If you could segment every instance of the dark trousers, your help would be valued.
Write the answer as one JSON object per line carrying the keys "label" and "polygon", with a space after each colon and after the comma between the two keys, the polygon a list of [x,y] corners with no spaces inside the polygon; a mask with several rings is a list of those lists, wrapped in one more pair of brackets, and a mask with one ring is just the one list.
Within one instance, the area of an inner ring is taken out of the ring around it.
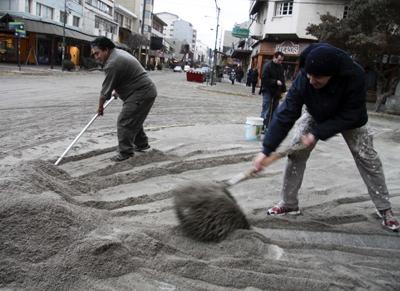
{"label": "dark trousers", "polygon": [[255,94],[255,90],[257,83],[258,82],[253,82],[251,83],[252,89],[252,94]]}
{"label": "dark trousers", "polygon": [[[155,101],[155,97],[150,98],[148,97],[141,99],[137,100],[136,98],[128,98],[124,103],[121,111],[118,118],[117,124],[118,146],[118,150],[121,155],[132,155],[134,151],[134,145],[142,147],[148,144],[148,139],[145,133],[143,128],[143,124]],[[157,94],[155,93],[152,95],[154,96]],[[154,92],[156,92],[154,88]]]}
{"label": "dark trousers", "polygon": [[272,119],[274,113],[279,103],[279,102],[278,98],[274,98],[268,91],[264,91],[262,95],[263,95],[262,109],[260,117],[264,119],[264,128],[268,128],[269,124]]}

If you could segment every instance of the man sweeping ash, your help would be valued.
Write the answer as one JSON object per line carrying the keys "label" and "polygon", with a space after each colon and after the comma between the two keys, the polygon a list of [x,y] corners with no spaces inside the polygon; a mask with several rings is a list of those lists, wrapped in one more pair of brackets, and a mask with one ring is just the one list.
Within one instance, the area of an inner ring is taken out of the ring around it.
{"label": "man sweeping ash", "polygon": [[[381,162],[373,146],[372,136],[366,126],[368,119],[366,104],[366,93],[365,78],[363,69],[349,57],[347,53],[328,44],[319,43],[309,46],[300,57],[300,64],[301,70],[293,83],[284,101],[279,107],[264,138],[262,152],[257,155],[253,163],[254,168],[258,171],[263,168],[263,164],[276,149],[287,135],[297,119],[302,115],[298,123],[299,127],[293,139],[293,144],[301,143],[307,147],[303,150],[289,155],[285,171],[280,203],[266,211],[268,215],[299,214],[298,192],[301,186],[306,163],[312,151],[318,140],[327,140],[340,132],[350,150],[373,203],[377,209],[377,213],[382,219],[382,225],[386,228],[397,232],[400,227],[398,221],[393,215]],[[306,111],[302,114],[302,106],[306,104]]]}
{"label": "man sweeping ash", "polygon": [[91,43],[92,53],[97,61],[100,61],[104,66],[104,71],[106,76],[103,82],[97,111],[99,115],[103,115],[104,103],[114,95],[120,98],[123,102],[123,106],[118,118],[117,125],[118,147],[118,154],[110,159],[117,163],[133,156],[135,151],[143,151],[150,148],[147,137],[143,128],[143,124],[154,103],[157,93],[155,85],[137,59],[127,52],[116,48],[113,42],[109,39],[105,37],[98,37]]}

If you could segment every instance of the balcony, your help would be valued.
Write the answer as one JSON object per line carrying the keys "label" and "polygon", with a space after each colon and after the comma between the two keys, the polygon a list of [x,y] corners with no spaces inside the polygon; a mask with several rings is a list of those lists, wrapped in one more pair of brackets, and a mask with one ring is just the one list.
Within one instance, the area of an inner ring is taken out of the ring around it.
{"label": "balcony", "polygon": [[251,38],[258,40],[262,39],[263,33],[263,25],[261,23],[253,22],[251,26],[250,27],[250,32],[249,34]]}

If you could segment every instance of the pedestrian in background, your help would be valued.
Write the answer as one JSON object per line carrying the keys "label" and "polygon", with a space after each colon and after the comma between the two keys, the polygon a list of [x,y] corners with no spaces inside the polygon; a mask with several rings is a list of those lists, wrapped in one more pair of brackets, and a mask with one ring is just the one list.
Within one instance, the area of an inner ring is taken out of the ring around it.
{"label": "pedestrian in background", "polygon": [[265,64],[262,71],[261,80],[261,92],[263,97],[262,106],[261,116],[264,120],[264,131],[268,129],[269,123],[272,118],[273,114],[279,103],[280,98],[282,93],[286,91],[283,66],[282,65],[284,58],[284,54],[278,51],[274,55],[272,61]]}
{"label": "pedestrian in background", "polygon": [[251,67],[250,67],[247,73],[246,80],[246,86],[249,87],[251,86],[252,78],[252,73],[253,71]]}
{"label": "pedestrian in background", "polygon": [[[279,106],[268,131],[264,136],[262,152],[257,155],[254,161],[254,168],[258,171],[262,170],[264,164],[285,138],[295,123],[299,119],[291,145],[303,144],[305,149],[292,153],[288,157],[281,194],[281,200],[278,204],[267,210],[267,215],[300,214],[299,206],[298,193],[301,186],[307,161],[318,140],[326,140],[340,133],[343,137],[353,157],[360,174],[367,187],[371,199],[376,208],[378,216],[382,218],[382,226],[393,231],[398,231],[400,227],[398,220],[394,216],[392,210],[381,161],[373,146],[373,138],[366,125],[368,120],[366,105],[366,96],[365,73],[359,64],[355,63],[347,53],[331,45],[319,43],[311,46],[304,51],[300,57],[300,65],[304,66],[300,71],[293,83],[283,103]],[[305,104],[307,110],[302,114],[302,109]]]}
{"label": "pedestrian in background", "polygon": [[118,117],[117,125],[118,147],[118,154],[110,159],[118,163],[133,156],[135,151],[142,151],[150,148],[147,137],[143,128],[143,124],[148,114],[154,103],[157,93],[156,87],[152,80],[137,59],[127,52],[116,48],[113,42],[109,39],[105,37],[98,37],[91,43],[92,53],[97,61],[100,61],[104,66],[105,78],[103,82],[97,111],[99,115],[103,115],[104,103],[114,95],[120,98],[123,102],[122,109]]}
{"label": "pedestrian in background", "polygon": [[229,74],[229,78],[232,84],[233,86],[236,78],[236,74],[234,69],[232,69]]}
{"label": "pedestrian in background", "polygon": [[236,79],[240,84],[242,80],[244,75],[244,72],[241,66],[238,66],[236,69]]}
{"label": "pedestrian in background", "polygon": [[259,75],[258,72],[258,67],[256,66],[252,69],[251,78],[251,83],[252,91],[252,95],[255,95],[255,91],[258,80]]}

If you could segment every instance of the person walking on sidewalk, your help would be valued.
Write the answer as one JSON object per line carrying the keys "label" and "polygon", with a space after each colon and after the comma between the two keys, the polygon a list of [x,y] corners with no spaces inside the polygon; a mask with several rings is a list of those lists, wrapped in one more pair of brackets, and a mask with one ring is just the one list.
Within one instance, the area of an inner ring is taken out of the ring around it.
{"label": "person walking on sidewalk", "polygon": [[246,87],[250,87],[251,86],[252,76],[253,71],[252,68],[249,68],[248,72],[247,70],[246,81]]}
{"label": "person walking on sidewalk", "polygon": [[114,95],[120,98],[123,102],[122,109],[118,117],[117,125],[118,147],[118,154],[110,159],[118,163],[133,156],[135,151],[142,151],[150,148],[147,137],[143,128],[143,124],[148,114],[154,103],[157,93],[156,87],[152,80],[137,59],[127,52],[116,48],[113,42],[109,39],[105,37],[98,37],[91,43],[92,53],[97,61],[100,61],[104,66],[103,68],[106,76],[103,82],[97,111],[99,115],[103,115],[103,108],[105,101],[109,99]]}
{"label": "person walking on sidewalk", "polygon": [[263,98],[262,105],[262,109],[260,117],[264,119],[264,129],[265,131],[268,127],[271,119],[278,105],[281,94],[286,91],[283,66],[282,65],[284,58],[284,54],[278,51],[274,55],[272,61],[271,61],[264,65],[262,72],[261,79],[261,91]]}
{"label": "person walking on sidewalk", "polygon": [[231,69],[231,70],[229,74],[229,78],[231,82],[231,83],[233,86],[236,78],[236,74],[234,69]]}
{"label": "person walking on sidewalk", "polygon": [[258,80],[258,76],[259,76],[258,72],[258,68],[256,65],[252,70],[251,76],[251,80],[252,94],[255,95],[255,90]]}
{"label": "person walking on sidewalk", "polygon": [[[342,135],[353,156],[354,160],[374,204],[385,228],[395,231],[399,230],[399,223],[393,214],[381,162],[379,157],[373,146],[372,136],[368,131],[366,124],[368,120],[366,105],[366,96],[365,75],[363,69],[351,59],[347,53],[337,48],[327,44],[314,44],[305,50],[300,57],[300,64],[304,65],[294,81],[283,103],[279,106],[268,131],[264,137],[262,152],[257,155],[252,163],[257,172],[263,168],[262,164],[270,158],[270,154],[279,146],[299,117],[298,127],[291,144],[304,144],[306,148],[288,156],[281,195],[281,201],[275,206],[267,210],[268,215],[299,214],[298,192],[301,186],[307,161],[318,140],[326,140],[339,133]],[[306,111],[302,114],[302,106],[306,104]]]}

